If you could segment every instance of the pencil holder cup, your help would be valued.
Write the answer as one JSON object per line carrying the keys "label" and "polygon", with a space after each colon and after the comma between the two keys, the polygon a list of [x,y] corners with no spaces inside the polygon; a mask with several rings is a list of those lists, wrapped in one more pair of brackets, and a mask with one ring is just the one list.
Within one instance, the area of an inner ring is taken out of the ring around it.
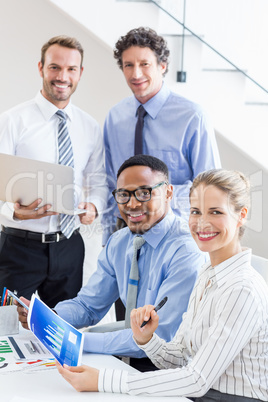
{"label": "pencil holder cup", "polygon": [[10,306],[4,306],[0,307],[0,335],[10,335],[19,333],[19,323],[17,310],[17,306],[13,305],[8,305]]}

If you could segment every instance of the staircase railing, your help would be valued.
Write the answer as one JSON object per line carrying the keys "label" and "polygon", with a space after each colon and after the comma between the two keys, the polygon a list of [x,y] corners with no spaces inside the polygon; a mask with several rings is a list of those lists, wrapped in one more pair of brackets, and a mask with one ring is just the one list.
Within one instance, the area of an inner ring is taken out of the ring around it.
{"label": "staircase railing", "polygon": [[189,33],[200,41],[206,46],[218,55],[228,63],[237,71],[242,74],[262,90],[267,93],[268,93],[268,89],[266,89],[254,79],[250,76],[244,71],[236,65],[230,60],[222,54],[216,49],[189,28],[182,22],[180,21],[166,9],[160,5],[157,1],[153,0],[148,0],[149,3],[152,3],[156,6],[172,19],[182,26],[184,31],[185,30],[189,32]]}

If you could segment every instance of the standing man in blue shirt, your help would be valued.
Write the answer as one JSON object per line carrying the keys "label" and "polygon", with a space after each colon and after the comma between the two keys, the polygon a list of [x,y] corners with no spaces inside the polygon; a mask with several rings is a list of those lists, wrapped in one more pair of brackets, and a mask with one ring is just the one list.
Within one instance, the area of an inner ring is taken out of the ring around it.
{"label": "standing man in blue shirt", "polygon": [[[125,77],[127,83],[134,95],[126,98],[112,108],[106,118],[104,129],[104,140],[106,156],[106,169],[108,177],[110,191],[114,188],[116,181],[116,173],[122,162],[134,154],[135,127],[137,122],[137,109],[142,104],[146,112],[144,119],[143,136],[143,149],[140,153],[152,155],[160,159],[166,163],[169,169],[170,179],[174,189],[174,194],[171,206],[176,215],[188,216],[188,200],[189,188],[194,177],[199,173],[208,169],[220,167],[220,161],[213,128],[210,124],[200,106],[171,91],[163,82],[163,77],[168,72],[169,51],[165,40],[152,29],[142,27],[130,31],[119,39],[115,46],[114,56]],[[105,229],[103,241],[104,245],[117,224],[118,227],[125,225],[120,218],[118,209],[110,195],[107,211],[103,220],[103,225]]]}
{"label": "standing man in blue shirt", "polygon": [[[159,336],[168,341],[174,336],[182,319],[182,314],[186,311],[189,297],[195,282],[199,268],[205,261],[205,256],[201,253],[190,235],[187,222],[175,215],[170,208],[170,203],[173,193],[173,187],[169,182],[167,166],[157,158],[147,155],[137,155],[124,162],[118,172],[117,189],[113,192],[122,217],[128,226],[113,234],[99,256],[97,269],[91,277],[87,285],[83,287],[74,299],[63,301],[56,305],[55,310],[60,316],[73,325],[78,328],[95,325],[102,319],[119,296],[126,306],[131,264],[133,255],[133,240],[138,235],[142,236],[145,242],[141,248],[138,261],[139,277],[137,293],[137,307],[147,304],[157,305],[164,297],[168,297],[167,303],[159,312],[160,324],[157,330]],[[144,371],[154,369],[151,363],[146,357],[145,353],[138,348],[133,339],[131,329],[121,325],[122,329],[112,332],[99,333],[93,332],[85,332],[84,350],[93,353],[103,353],[130,357],[130,364]],[[18,307],[21,322],[27,327],[25,317],[27,313],[26,309]]]}

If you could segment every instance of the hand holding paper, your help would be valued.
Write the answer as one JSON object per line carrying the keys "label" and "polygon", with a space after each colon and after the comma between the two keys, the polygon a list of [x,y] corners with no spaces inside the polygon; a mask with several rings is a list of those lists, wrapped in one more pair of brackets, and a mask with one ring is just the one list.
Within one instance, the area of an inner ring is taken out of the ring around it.
{"label": "hand holding paper", "polygon": [[34,295],[32,295],[28,318],[28,325],[30,329],[34,334],[42,343],[55,357],[59,361],[61,365],[66,364],[69,366],[77,366],[81,364],[82,351],[83,349],[84,334],[79,331],[64,320],[55,313],[53,311]]}

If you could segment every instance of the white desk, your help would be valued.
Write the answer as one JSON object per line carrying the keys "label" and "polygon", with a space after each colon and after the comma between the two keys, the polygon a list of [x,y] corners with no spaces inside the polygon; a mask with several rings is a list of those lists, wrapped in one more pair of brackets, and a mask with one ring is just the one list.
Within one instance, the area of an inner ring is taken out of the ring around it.
{"label": "white desk", "polygon": [[[55,368],[36,371],[28,370],[16,371],[4,374],[0,374],[0,402],[42,402],[89,401],[93,402],[122,401],[150,402],[150,397],[137,397],[124,394],[78,392],[57,372],[59,371]],[[139,372],[137,370],[118,359],[113,356],[107,355],[84,353],[82,359],[82,363],[97,368],[113,368],[125,370],[131,373]],[[171,397],[161,397],[161,402],[175,402],[175,398]],[[176,402],[185,402],[190,401],[189,399],[176,397]],[[30,331],[24,330],[20,325],[20,333],[31,335]]]}
{"label": "white desk", "polygon": [[[51,369],[47,370],[37,371],[31,373],[28,371],[21,371],[0,375],[0,391],[1,401],[10,402],[16,401],[21,402],[61,402],[70,401],[74,402],[79,401],[103,402],[112,401],[122,401],[151,402],[150,397],[138,397],[119,394],[78,392],[67,382],[63,379],[56,369]],[[106,355],[88,354],[84,354],[82,360],[83,364],[87,364],[97,368],[105,367],[123,369],[135,373],[137,370],[127,365],[115,357]],[[161,397],[161,402],[170,402],[173,400],[177,402],[185,402],[190,401],[186,398]]]}

